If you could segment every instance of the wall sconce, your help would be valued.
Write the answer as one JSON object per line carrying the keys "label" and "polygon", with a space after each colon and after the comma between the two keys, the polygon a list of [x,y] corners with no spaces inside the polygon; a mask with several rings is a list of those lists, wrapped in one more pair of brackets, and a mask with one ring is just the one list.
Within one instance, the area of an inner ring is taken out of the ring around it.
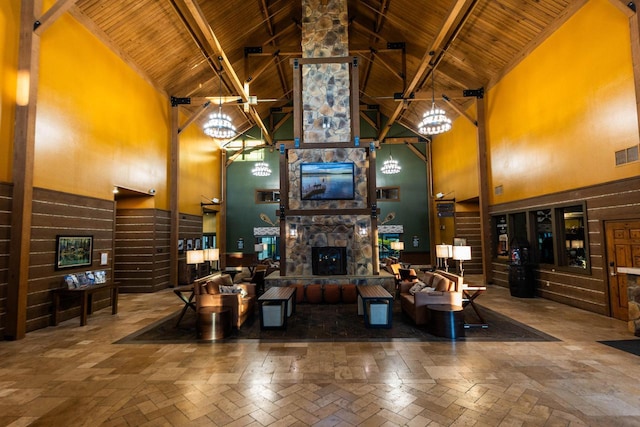
{"label": "wall sconce", "polygon": [[465,261],[471,260],[471,246],[453,246],[453,259],[459,261],[459,265],[460,275],[464,276],[463,263]]}
{"label": "wall sconce", "polygon": [[358,227],[357,232],[359,235],[363,237],[368,235],[368,227],[366,223],[358,223]]}
{"label": "wall sconce", "polygon": [[323,129],[327,129],[331,127],[331,118],[328,116],[323,116],[322,119],[322,127]]}
{"label": "wall sconce", "polygon": [[297,227],[297,225],[295,224],[290,224],[289,229],[289,236],[294,238],[298,236]]}
{"label": "wall sconce", "polygon": [[441,244],[436,246],[436,256],[438,264],[438,267],[442,267],[448,273],[448,258],[452,258],[453,246],[451,245]]}

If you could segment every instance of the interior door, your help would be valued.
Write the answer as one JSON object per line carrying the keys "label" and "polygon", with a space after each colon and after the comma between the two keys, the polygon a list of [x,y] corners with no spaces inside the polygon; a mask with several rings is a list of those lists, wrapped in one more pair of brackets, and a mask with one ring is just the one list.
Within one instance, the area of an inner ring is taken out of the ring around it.
{"label": "interior door", "polygon": [[611,310],[611,314],[614,318],[622,320],[628,320],[628,306],[627,283],[626,274],[616,272],[618,267],[640,267],[640,221],[605,222],[606,237],[607,241],[607,258],[609,263],[608,270],[609,301]]}

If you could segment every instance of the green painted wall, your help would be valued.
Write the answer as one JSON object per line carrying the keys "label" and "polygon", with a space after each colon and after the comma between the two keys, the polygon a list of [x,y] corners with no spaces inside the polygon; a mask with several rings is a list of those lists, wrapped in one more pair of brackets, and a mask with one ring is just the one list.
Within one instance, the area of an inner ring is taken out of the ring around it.
{"label": "green painted wall", "polygon": [[[400,186],[400,202],[378,202],[381,213],[378,220],[383,219],[390,212],[396,212],[396,218],[387,224],[403,224],[404,230],[405,252],[427,252],[430,246],[428,228],[428,206],[426,166],[406,145],[396,144],[382,146],[377,152],[377,186]],[[264,156],[273,172],[270,177],[255,177],[250,173],[255,162],[241,161],[234,162],[227,168],[227,192],[226,196],[227,208],[227,251],[253,254],[253,228],[270,226],[259,218],[260,213],[264,213],[278,225],[277,211],[279,207],[279,203],[263,204],[255,204],[255,189],[279,189],[279,157],[278,144],[276,140],[274,152],[265,149]],[[390,153],[402,165],[402,172],[395,175],[384,175],[379,172],[382,162],[388,158]],[[287,140],[293,140],[291,118],[275,133],[276,139]],[[397,126],[392,128],[389,136],[416,136],[404,128]],[[362,138],[374,136],[373,131],[366,122],[362,122]],[[418,236],[419,246],[414,248],[412,244],[413,236]],[[237,241],[243,239],[244,249],[238,249]],[[418,148],[424,151],[424,144]],[[274,120],[280,120],[281,116]]]}

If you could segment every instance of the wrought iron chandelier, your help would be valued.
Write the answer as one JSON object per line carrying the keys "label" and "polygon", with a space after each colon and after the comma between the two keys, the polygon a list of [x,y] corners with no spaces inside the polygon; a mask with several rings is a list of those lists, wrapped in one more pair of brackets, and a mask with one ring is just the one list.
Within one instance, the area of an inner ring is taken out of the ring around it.
{"label": "wrought iron chandelier", "polygon": [[252,175],[262,177],[270,176],[272,172],[270,168],[267,163],[263,162],[257,162],[251,171]]}
{"label": "wrought iron chandelier", "polygon": [[388,160],[383,161],[383,165],[380,170],[383,174],[396,174],[400,172],[401,171],[401,167],[398,162],[398,161],[393,159],[391,155],[390,155]]}
{"label": "wrought iron chandelier", "polygon": [[419,123],[418,128],[419,133],[427,135],[437,135],[448,131],[452,128],[451,120],[446,115],[445,111],[436,107],[435,100],[435,84],[434,80],[435,70],[432,70],[432,104],[431,109],[424,113],[422,121]]}

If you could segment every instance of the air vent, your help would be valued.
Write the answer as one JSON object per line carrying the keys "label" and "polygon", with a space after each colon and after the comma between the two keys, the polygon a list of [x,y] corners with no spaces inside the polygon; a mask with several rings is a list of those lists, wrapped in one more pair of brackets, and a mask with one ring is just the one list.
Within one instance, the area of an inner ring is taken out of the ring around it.
{"label": "air vent", "polygon": [[639,147],[640,146],[637,145],[621,150],[615,152],[615,156],[616,166],[618,166],[633,162],[637,162],[639,159]]}
{"label": "air vent", "polygon": [[503,185],[499,185],[495,187],[494,188],[494,194],[497,195],[502,195],[503,193]]}

